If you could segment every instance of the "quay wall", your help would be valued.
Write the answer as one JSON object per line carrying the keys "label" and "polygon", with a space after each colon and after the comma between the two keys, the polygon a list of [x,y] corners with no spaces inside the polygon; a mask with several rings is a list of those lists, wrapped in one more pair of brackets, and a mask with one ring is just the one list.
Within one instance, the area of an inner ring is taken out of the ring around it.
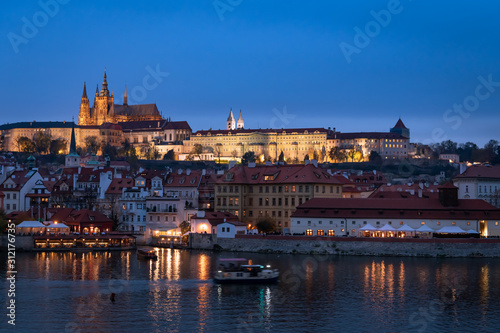
{"label": "quay wall", "polygon": [[328,254],[347,255],[384,256],[445,257],[500,257],[500,239],[415,239],[359,238],[333,237],[277,236],[239,235],[234,238],[218,238],[214,236],[204,235],[190,244],[191,248],[204,249],[212,249],[224,251],[233,251],[267,253]]}
{"label": "quay wall", "polygon": [[[15,245],[15,250],[31,251],[33,248],[33,240],[32,236],[25,236],[15,235],[15,243],[11,243]],[[9,243],[7,234],[2,234],[0,238],[0,248],[4,248],[7,249]]]}

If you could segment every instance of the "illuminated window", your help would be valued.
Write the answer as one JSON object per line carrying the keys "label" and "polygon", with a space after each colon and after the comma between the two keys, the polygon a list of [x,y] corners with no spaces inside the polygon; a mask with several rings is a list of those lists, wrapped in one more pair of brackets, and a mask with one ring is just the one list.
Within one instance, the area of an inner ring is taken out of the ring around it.
{"label": "illuminated window", "polygon": [[307,229],[306,232],[307,237],[308,236],[312,236],[313,234],[313,230],[311,229]]}
{"label": "illuminated window", "polygon": [[328,230],[328,236],[334,236],[335,234],[334,230],[330,230],[332,229]]}
{"label": "illuminated window", "polygon": [[320,236],[324,236],[324,230],[319,229],[318,231],[317,229],[317,235]]}
{"label": "illuminated window", "polygon": [[437,222],[437,225],[440,225],[440,222]]}
{"label": "illuminated window", "polygon": [[456,222],[452,222],[452,225],[456,225]]}
{"label": "illuminated window", "polygon": [[425,225],[425,222],[421,222],[421,225]]}
{"label": "illuminated window", "polygon": [[468,223],[466,224],[470,226],[470,222],[466,222]]}

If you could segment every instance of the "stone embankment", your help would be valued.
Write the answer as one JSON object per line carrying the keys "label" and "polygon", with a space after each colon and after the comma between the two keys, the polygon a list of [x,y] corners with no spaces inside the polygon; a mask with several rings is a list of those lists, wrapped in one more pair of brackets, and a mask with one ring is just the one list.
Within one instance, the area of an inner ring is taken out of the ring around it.
{"label": "stone embankment", "polygon": [[403,256],[426,257],[500,257],[500,239],[442,239],[422,239],[408,238],[404,239],[384,238],[311,237],[303,236],[273,236],[239,235],[235,238],[218,238],[214,235],[206,234],[193,234],[190,241],[190,247],[194,249],[212,249],[224,251],[233,251],[267,253],[327,254],[377,256]]}

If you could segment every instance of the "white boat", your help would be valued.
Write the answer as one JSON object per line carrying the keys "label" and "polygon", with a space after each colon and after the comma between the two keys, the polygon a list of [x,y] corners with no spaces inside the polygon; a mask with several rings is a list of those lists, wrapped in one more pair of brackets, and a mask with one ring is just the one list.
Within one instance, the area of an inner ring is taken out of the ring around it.
{"label": "white boat", "polygon": [[214,283],[273,283],[278,281],[279,275],[278,269],[271,269],[270,265],[264,266],[260,265],[248,264],[248,260],[243,258],[225,258],[219,260],[218,269],[214,275]]}

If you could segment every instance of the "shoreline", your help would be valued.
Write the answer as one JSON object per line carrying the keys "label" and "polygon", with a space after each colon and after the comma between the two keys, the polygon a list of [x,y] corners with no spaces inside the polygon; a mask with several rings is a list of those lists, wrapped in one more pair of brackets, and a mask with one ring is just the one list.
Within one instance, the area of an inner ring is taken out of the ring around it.
{"label": "shoreline", "polygon": [[190,240],[190,248],[204,250],[263,253],[286,254],[308,254],[341,255],[395,257],[436,257],[441,258],[488,257],[492,258],[500,257],[500,239],[454,238],[443,238],[421,239],[410,238],[404,239],[337,237],[275,236],[238,236],[234,238],[226,238],[208,237],[209,235],[195,234]]}

